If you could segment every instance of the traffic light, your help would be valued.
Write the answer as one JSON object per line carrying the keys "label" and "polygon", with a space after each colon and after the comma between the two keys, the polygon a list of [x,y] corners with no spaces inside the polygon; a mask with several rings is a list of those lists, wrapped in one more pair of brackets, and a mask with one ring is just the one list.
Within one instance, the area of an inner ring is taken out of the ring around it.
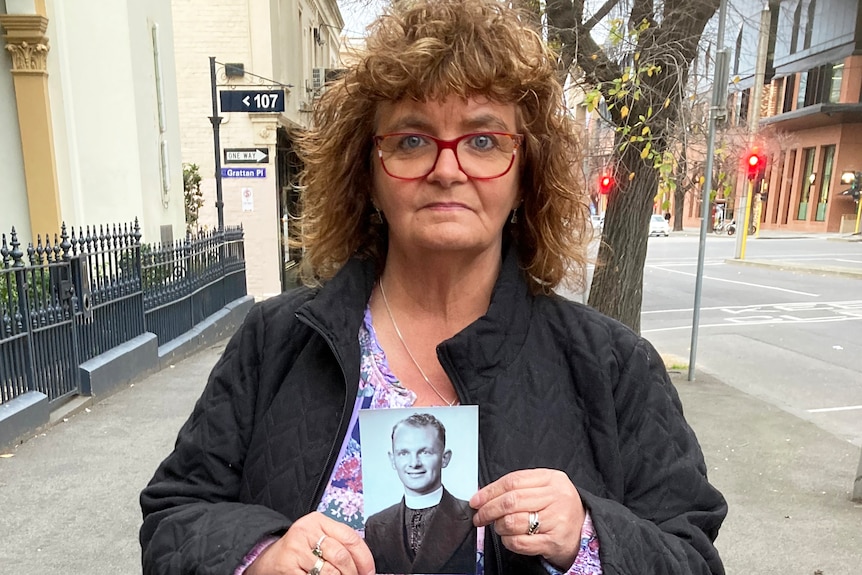
{"label": "traffic light", "polygon": [[842,192],[841,195],[850,195],[854,200],[858,202],[862,193],[862,172],[855,172],[850,171],[842,173],[841,182],[850,185],[848,189]]}
{"label": "traffic light", "polygon": [[763,177],[766,165],[766,157],[756,150],[752,150],[746,157],[747,176],[748,180],[754,181]]}
{"label": "traffic light", "polygon": [[606,174],[602,174],[599,179],[599,186],[601,194],[609,194],[613,188],[615,180],[612,175]]}

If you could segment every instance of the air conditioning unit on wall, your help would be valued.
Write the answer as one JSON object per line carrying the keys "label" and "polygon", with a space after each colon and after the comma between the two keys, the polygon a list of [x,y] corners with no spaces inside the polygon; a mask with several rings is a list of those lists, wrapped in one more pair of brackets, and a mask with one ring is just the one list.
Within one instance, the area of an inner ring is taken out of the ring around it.
{"label": "air conditioning unit on wall", "polygon": [[341,68],[331,68],[316,67],[312,69],[311,95],[316,98],[322,95],[325,89],[326,84],[336,80],[346,71]]}
{"label": "air conditioning unit on wall", "polygon": [[312,92],[314,98],[321,96],[323,92],[326,79],[326,69],[321,67],[317,67],[312,69]]}

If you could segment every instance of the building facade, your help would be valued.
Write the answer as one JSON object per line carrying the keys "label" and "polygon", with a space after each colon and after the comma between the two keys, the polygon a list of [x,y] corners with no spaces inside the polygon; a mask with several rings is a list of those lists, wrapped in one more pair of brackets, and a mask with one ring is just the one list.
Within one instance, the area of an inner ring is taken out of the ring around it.
{"label": "building facade", "polygon": [[[287,246],[287,239],[299,199],[297,177],[300,167],[293,150],[295,135],[310,125],[314,101],[324,88],[324,82],[339,68],[340,34],[344,22],[335,0],[172,0],[183,163],[198,165],[204,194],[199,223],[207,228],[219,225],[218,189],[220,184],[222,200],[222,218],[227,225],[243,225],[245,230],[248,291],[259,298],[274,295],[291,286],[299,254]],[[267,92],[270,105],[274,92],[284,105],[272,110],[251,106],[256,111],[227,111],[222,108],[222,99]],[[213,117],[220,117],[218,151],[212,121]]]}
{"label": "building facade", "polygon": [[[755,195],[755,215],[761,229],[780,229],[810,232],[853,232],[857,208],[851,197],[840,193],[849,187],[841,182],[841,173],[862,171],[862,11],[858,0],[769,0],[768,45],[763,56],[765,71],[756,141],[768,149],[767,172]],[[745,126],[758,103],[753,100],[762,4],[759,0],[733,0],[734,9],[728,21],[726,45],[732,48],[730,76],[737,77],[730,90],[728,120],[732,125]],[[745,181],[740,179],[736,199]]]}
{"label": "building facade", "polygon": [[0,212],[0,231],[8,233],[13,225],[23,243],[58,232],[62,221],[73,227],[139,220],[144,241],[167,240],[184,235],[183,183],[180,162],[180,138],[173,54],[173,33],[169,0],[102,2],[98,0],[78,0],[72,3],[55,0],[0,0],[0,19],[5,49],[0,57],[0,137],[3,208]]}

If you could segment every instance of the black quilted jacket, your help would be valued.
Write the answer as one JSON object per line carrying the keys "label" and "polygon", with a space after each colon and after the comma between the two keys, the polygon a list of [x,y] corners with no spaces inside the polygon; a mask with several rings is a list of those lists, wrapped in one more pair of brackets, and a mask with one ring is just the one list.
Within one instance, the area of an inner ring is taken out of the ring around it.
{"label": "black quilted jacket", "polygon": [[[487,314],[438,347],[438,355],[463,404],[478,404],[480,421],[480,483],[484,485],[516,469],[543,467],[564,470],[577,487],[596,524],[605,575],[690,574],[724,573],[713,543],[727,510],[723,496],[708,483],[702,454],[694,434],[684,421],[678,397],[654,348],[629,329],[587,307],[556,297],[532,297],[512,255],[505,259]],[[140,534],[145,574],[231,574],[244,556],[264,535],[283,533],[295,519],[315,509],[335,463],[357,393],[360,356],[357,335],[375,278],[372,266],[354,259],[320,291],[301,288],[255,305],[212,372],[205,390],[179,434],[175,448],[140,495],[144,521]],[[538,558],[517,555],[507,550],[489,528],[486,539],[486,574],[546,574]]]}

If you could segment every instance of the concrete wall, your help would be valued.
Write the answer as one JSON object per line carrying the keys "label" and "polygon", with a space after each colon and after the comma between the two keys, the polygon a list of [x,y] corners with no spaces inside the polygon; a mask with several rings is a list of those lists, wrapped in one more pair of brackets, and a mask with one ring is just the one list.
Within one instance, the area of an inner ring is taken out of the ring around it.
{"label": "concrete wall", "polygon": [[[47,0],[49,52],[47,61],[49,94],[62,219],[71,225],[128,222],[139,217],[145,241],[158,241],[161,225],[170,225],[178,238],[184,234],[184,215],[172,27],[169,0],[110,2],[79,0],[72,6],[60,0]],[[4,50],[0,60],[0,142],[4,208],[0,213],[0,231],[5,232],[14,224],[23,240],[29,241],[33,234],[60,230],[30,230],[26,185],[9,55]],[[163,134],[159,126],[151,26],[157,22],[161,30],[161,57],[166,126]],[[160,150],[161,140],[167,141],[169,193],[163,195]]]}
{"label": "concrete wall", "polygon": [[[178,111],[176,104],[169,0],[158,0],[146,3],[82,0],[72,9],[61,1],[48,2],[49,36],[54,47],[49,54],[49,77],[63,218],[74,225],[130,221],[137,217],[142,224],[143,241],[159,241],[161,225],[172,225],[174,235],[182,237],[184,230],[182,175],[179,159]],[[159,23],[166,132],[160,135],[151,26]],[[170,192],[163,196],[159,146],[162,139],[167,140]]]}

